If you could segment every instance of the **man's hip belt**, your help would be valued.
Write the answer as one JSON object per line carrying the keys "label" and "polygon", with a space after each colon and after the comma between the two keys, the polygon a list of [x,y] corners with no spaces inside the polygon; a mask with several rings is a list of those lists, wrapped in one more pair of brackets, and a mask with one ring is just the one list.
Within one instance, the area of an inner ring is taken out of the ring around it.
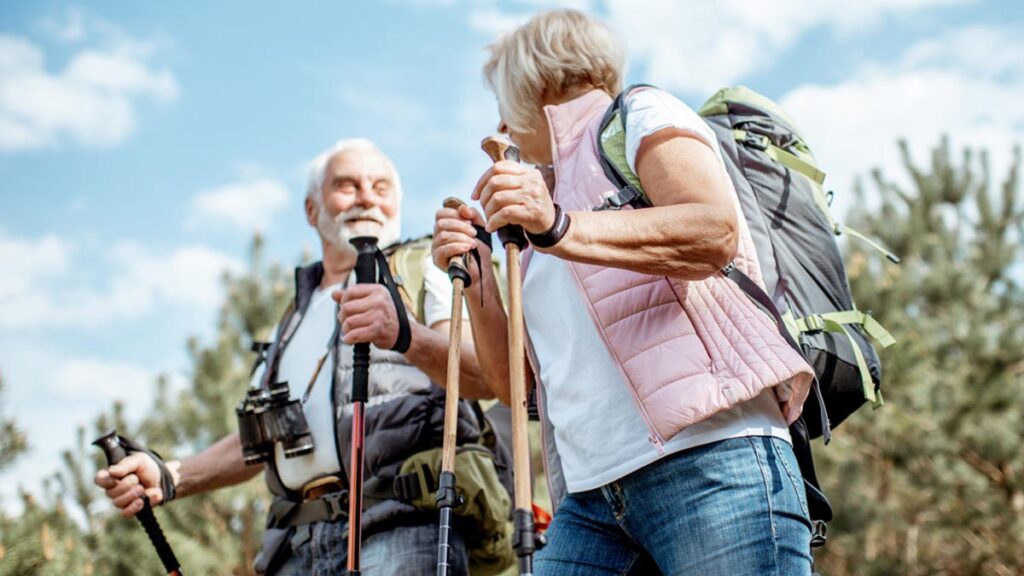
{"label": "man's hip belt", "polygon": [[[281,528],[324,521],[331,522],[348,516],[349,494],[346,481],[338,476],[323,476],[307,483],[301,488],[302,502],[277,500],[271,505],[272,527]],[[387,485],[376,478],[368,479],[364,485],[363,498],[364,510],[389,499],[405,501],[419,496],[419,490],[408,490],[409,480],[408,475],[400,475]]]}

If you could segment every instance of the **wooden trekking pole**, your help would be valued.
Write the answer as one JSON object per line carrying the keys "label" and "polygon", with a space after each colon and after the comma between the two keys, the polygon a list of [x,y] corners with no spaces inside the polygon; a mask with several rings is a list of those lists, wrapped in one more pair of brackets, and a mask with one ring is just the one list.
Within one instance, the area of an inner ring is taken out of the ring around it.
{"label": "wooden trekking pole", "polygon": [[[440,511],[438,549],[437,576],[448,576],[450,572],[450,535],[452,528],[452,510],[461,503],[456,490],[455,460],[457,445],[457,435],[462,332],[462,314],[464,289],[470,285],[471,280],[466,264],[466,254],[450,258],[447,272],[452,282],[453,288],[448,355],[441,469],[435,498]],[[457,209],[465,203],[456,198],[447,198],[444,203],[445,208]]]}
{"label": "wooden trekking pole", "polygon": [[[147,496],[143,496],[143,509],[135,515],[145,530],[163,565],[169,576],[181,576],[180,564],[167,541],[155,516],[150,502]],[[127,451],[116,431],[112,430],[91,443],[103,450],[109,466],[116,464],[127,456]]]}
{"label": "wooden trekking pole", "polygon": [[[362,500],[363,489],[365,427],[364,416],[365,405],[368,399],[368,383],[370,352],[370,343],[358,343],[354,345],[352,390],[351,399],[353,409],[352,422],[349,494],[348,540],[347,570],[349,576],[358,576],[360,572]],[[356,236],[349,241],[357,249],[357,259],[355,269],[357,282],[362,284],[375,282],[377,238],[372,236]]]}
{"label": "wooden trekking pole", "polygon": [[[527,401],[525,377],[525,355],[523,331],[522,287],[520,273],[520,252],[528,243],[524,230],[520,226],[508,225],[496,231],[506,253],[508,300],[508,352],[511,411],[514,491],[514,531],[513,544],[519,563],[519,575],[532,576],[532,559],[536,546],[536,541],[532,508],[531,478],[527,426]],[[505,138],[490,136],[483,140],[481,146],[494,163],[503,160],[519,161],[519,149]]]}

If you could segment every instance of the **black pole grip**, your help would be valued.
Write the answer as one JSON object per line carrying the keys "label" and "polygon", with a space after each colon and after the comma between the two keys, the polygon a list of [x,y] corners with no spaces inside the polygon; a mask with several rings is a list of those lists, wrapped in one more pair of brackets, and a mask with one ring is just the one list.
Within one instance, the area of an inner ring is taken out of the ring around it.
{"label": "black pole grip", "polygon": [[[143,509],[136,516],[146,532],[168,574],[175,574],[181,576],[180,565],[164,535],[154,514],[148,496],[143,496]],[[92,444],[103,450],[109,466],[115,465],[127,456],[127,452],[115,430],[111,430],[106,434],[95,440]]]}
{"label": "black pole grip", "polygon": [[[361,284],[374,283],[376,279],[375,261],[378,238],[370,236],[361,236],[350,239],[350,243],[357,249],[357,259],[355,267],[356,281]],[[368,398],[368,375],[370,359],[370,347],[369,343],[354,344],[352,402],[366,402]]]}

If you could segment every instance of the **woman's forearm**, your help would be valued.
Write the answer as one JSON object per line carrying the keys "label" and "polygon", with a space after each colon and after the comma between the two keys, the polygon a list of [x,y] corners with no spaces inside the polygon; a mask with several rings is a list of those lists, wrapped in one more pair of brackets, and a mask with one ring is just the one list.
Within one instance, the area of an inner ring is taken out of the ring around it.
{"label": "woman's forearm", "polygon": [[700,280],[715,274],[730,262],[735,255],[738,234],[733,219],[728,218],[719,208],[705,204],[681,204],[634,210],[595,212],[571,212],[572,222],[566,235],[557,245],[545,251],[561,258],[585,263],[626,269],[641,273],[667,276],[688,280]]}
{"label": "woman's forearm", "polygon": [[[507,317],[502,304],[498,283],[491,266],[486,266],[480,273],[480,279],[472,284],[466,291],[466,302],[470,317],[476,357],[483,379],[488,388],[505,404],[510,404],[508,352]],[[484,262],[491,261],[488,255]],[[481,300],[481,289],[484,296]]]}

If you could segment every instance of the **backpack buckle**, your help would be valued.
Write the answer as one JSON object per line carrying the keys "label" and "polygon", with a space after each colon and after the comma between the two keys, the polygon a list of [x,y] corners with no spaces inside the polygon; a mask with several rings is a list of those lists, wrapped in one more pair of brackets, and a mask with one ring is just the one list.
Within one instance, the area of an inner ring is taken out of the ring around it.
{"label": "backpack buckle", "polygon": [[631,185],[627,185],[617,191],[609,194],[605,196],[601,204],[592,209],[593,211],[614,210],[619,210],[627,205],[634,205],[635,202],[643,198],[641,192]]}
{"label": "backpack buckle", "polygon": [[767,136],[755,133],[748,130],[745,134],[742,143],[746,146],[754,148],[763,151],[767,150],[770,144],[770,140]]}
{"label": "backpack buckle", "polygon": [[347,516],[348,512],[348,490],[334,492],[321,497],[320,499],[324,504],[327,514],[326,521],[331,522],[339,518]]}
{"label": "backpack buckle", "polygon": [[407,502],[420,498],[422,495],[422,490],[417,473],[409,473],[395,476],[393,482],[393,490],[397,498],[402,501]]}
{"label": "backpack buckle", "polygon": [[812,548],[821,547],[827,543],[827,526],[825,522],[820,520],[814,520],[812,523],[812,531],[810,545]]}
{"label": "backpack buckle", "polygon": [[808,333],[816,333],[824,331],[826,327],[824,318],[820,315],[814,313],[813,315],[809,315],[803,319],[804,328],[803,332]]}

